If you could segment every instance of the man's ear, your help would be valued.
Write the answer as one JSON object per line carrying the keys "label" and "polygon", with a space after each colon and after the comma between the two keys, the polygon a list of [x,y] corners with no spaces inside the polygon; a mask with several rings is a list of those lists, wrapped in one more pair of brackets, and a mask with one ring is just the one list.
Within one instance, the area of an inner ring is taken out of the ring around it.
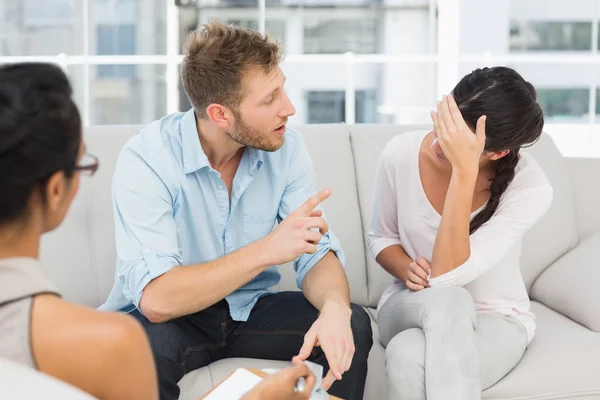
{"label": "man's ear", "polygon": [[506,149],[501,151],[488,152],[487,155],[490,160],[495,161],[502,158],[508,154],[509,154],[510,150]]}
{"label": "man's ear", "polygon": [[221,128],[227,130],[231,129],[234,125],[234,117],[232,112],[226,107],[222,105],[216,103],[212,103],[207,107],[206,112],[207,118],[208,118]]}

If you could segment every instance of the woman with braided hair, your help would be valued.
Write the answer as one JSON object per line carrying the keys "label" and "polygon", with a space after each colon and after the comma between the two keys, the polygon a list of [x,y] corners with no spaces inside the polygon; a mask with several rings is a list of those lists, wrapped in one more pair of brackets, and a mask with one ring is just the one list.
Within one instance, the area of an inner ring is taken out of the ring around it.
{"label": "woman with braided hair", "polygon": [[369,246],[378,263],[396,279],[379,301],[378,314],[381,342],[386,348],[386,364],[391,399],[480,399],[482,391],[496,383],[517,365],[534,334],[535,324],[519,263],[523,236],[547,211],[552,201],[553,191],[543,171],[532,157],[520,152],[521,148],[535,143],[542,133],[544,122],[542,110],[536,102],[536,90],[514,70],[506,67],[478,69],[465,76],[432,112],[433,131],[402,134],[392,139],[381,154],[376,178],[372,220],[368,238]]}

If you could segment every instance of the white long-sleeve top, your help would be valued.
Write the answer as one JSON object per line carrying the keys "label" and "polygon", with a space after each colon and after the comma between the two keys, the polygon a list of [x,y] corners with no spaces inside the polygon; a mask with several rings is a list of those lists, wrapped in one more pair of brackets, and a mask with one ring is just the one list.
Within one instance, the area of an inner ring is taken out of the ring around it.
{"label": "white long-sleeve top", "polygon": [[[430,287],[451,286],[461,286],[471,292],[477,312],[495,312],[505,315],[514,315],[523,323],[528,332],[529,342],[533,338],[535,329],[535,317],[530,310],[530,302],[520,269],[520,258],[523,235],[549,210],[553,195],[552,187],[538,163],[529,155],[521,153],[514,178],[502,196],[495,214],[470,237],[470,257],[466,262],[450,272],[429,280]],[[368,234],[368,245],[375,258],[383,249],[399,243],[413,260],[421,256],[431,261],[435,240],[442,216],[435,210],[425,194],[420,176],[418,156],[420,147],[428,131],[417,131],[396,136],[384,148],[378,164],[373,201],[373,211],[370,230]],[[385,291],[380,300],[378,310],[394,292],[407,289],[403,281],[395,279],[393,284]],[[484,207],[471,214],[472,218]]]}

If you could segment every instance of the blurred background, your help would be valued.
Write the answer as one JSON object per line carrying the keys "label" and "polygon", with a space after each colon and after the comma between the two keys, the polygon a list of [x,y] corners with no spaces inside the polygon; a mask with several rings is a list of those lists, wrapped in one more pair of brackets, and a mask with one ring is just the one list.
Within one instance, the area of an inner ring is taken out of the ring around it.
{"label": "blurred background", "polygon": [[205,0],[0,0],[0,64],[21,61],[49,61],[61,65],[69,75],[86,125],[125,124],[145,124],[168,113],[191,108],[178,77],[182,46],[189,32],[201,24],[214,19],[267,33],[282,43],[286,56],[282,68],[287,76],[286,89],[298,112],[289,123],[366,123],[429,124],[429,110],[442,95],[449,92],[461,77],[479,66],[507,65],[516,69],[535,86],[546,117],[546,131],[552,135],[563,153],[568,156],[600,157],[600,133],[596,119],[600,117],[599,64],[598,56],[600,0]]}

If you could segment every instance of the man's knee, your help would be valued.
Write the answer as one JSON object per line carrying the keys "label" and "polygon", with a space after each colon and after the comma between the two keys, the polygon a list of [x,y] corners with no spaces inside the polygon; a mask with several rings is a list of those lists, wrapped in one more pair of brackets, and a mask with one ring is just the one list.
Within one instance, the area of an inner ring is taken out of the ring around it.
{"label": "man's knee", "polygon": [[351,322],[351,327],[355,344],[355,357],[358,356],[367,359],[373,343],[373,336],[370,318],[367,313],[362,307],[355,304],[351,304],[352,313]]}
{"label": "man's knee", "polygon": [[171,322],[167,322],[163,323],[148,323],[143,325],[150,343],[152,351],[157,362],[158,365],[163,361],[169,361],[178,363],[182,362],[184,354],[182,340],[179,334],[179,328]]}

